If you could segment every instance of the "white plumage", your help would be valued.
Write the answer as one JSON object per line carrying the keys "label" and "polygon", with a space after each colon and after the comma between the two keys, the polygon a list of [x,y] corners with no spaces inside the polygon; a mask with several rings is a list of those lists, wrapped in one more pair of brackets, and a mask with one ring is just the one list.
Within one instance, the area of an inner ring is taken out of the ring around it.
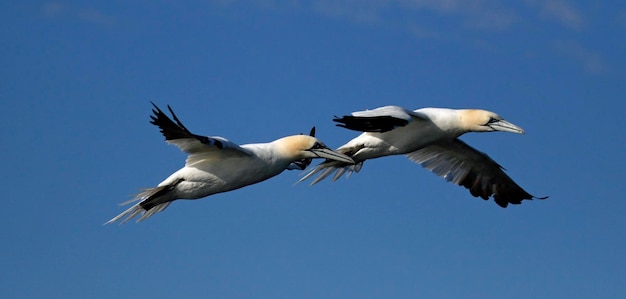
{"label": "white plumage", "polygon": [[174,122],[154,104],[152,123],[159,127],[167,142],[175,145],[188,154],[184,167],[172,174],[156,187],[144,190],[132,200],[125,203],[140,201],[106,223],[106,225],[126,217],[122,223],[141,215],[137,221],[141,221],[163,210],[173,201],[179,199],[196,199],[219,193],[233,190],[265,180],[279,174],[286,169],[305,169],[314,158],[324,158],[345,163],[353,163],[351,158],[331,150],[314,136],[314,127],[309,135],[295,135],[286,137],[267,143],[238,145],[222,137],[197,135],[190,132],[180,121],[169,106]]}
{"label": "white plumage", "polygon": [[524,134],[523,129],[505,120],[495,113],[483,110],[471,109],[424,108],[412,111],[398,106],[384,106],[377,109],[355,112],[350,115],[334,119],[338,126],[353,130],[365,132],[336,149],[338,152],[348,155],[354,160],[355,164],[327,160],[314,168],[299,181],[303,181],[316,175],[311,184],[312,185],[332,175],[334,181],[346,173],[350,174],[360,171],[365,160],[394,155],[405,155],[412,161],[420,164],[434,173],[453,183],[466,187],[472,195],[487,200],[491,195],[499,206],[505,207],[509,204],[520,204],[522,200],[537,198],[528,193],[515,183],[503,170],[501,166],[485,154],[469,146],[457,137],[468,132],[487,132],[500,131]]}

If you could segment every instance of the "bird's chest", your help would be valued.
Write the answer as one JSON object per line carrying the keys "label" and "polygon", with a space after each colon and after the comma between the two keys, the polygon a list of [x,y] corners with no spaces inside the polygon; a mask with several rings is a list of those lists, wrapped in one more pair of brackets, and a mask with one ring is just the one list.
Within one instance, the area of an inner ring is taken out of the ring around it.
{"label": "bird's chest", "polygon": [[366,133],[360,141],[359,150],[355,158],[362,159],[367,159],[390,155],[398,155],[410,153],[435,143],[439,142],[443,139],[449,138],[450,134],[442,130],[438,127],[429,123],[424,123],[414,122],[407,126],[398,128],[388,132],[380,133]]}
{"label": "bird's chest", "polygon": [[387,150],[396,154],[404,154],[415,151],[440,140],[444,135],[442,131],[433,125],[427,124],[419,127],[409,126],[399,128],[386,134],[382,134],[381,138],[388,147]]}
{"label": "bird's chest", "polygon": [[287,165],[280,165],[274,161],[265,161],[260,159],[251,158],[247,159],[225,159],[218,162],[204,165],[198,169],[212,177],[222,182],[223,187],[227,189],[236,188],[256,183],[267,179],[278,174],[284,170]]}

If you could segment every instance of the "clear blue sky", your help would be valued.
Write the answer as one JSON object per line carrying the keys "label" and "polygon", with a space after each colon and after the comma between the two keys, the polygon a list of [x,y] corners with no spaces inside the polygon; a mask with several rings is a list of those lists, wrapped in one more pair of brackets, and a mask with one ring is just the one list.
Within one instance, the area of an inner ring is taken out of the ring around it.
{"label": "clear blue sky", "polygon": [[[626,84],[626,5],[623,1],[527,0],[514,2],[497,0],[283,1],[110,1],[91,3],[63,1],[4,1],[0,6],[0,70],[2,195],[0,258],[0,298],[626,298],[625,104]],[[334,126],[332,116],[392,104],[414,109],[424,107],[481,108],[492,110],[526,130],[525,136],[507,133],[469,134],[461,138],[503,165],[511,177],[532,194],[551,198],[502,209],[493,202],[478,199],[400,156],[368,161],[360,173],[333,183],[295,184],[301,173],[291,170],[261,184],[195,201],[174,202],[167,210],[143,222],[103,226],[140,187],[152,187],[184,164],[185,154],[167,144],[149,119],[151,101],[163,106],[171,104],[188,128],[198,134],[223,136],[237,143],[266,142],[317,127],[318,137],[335,148],[357,134]]]}

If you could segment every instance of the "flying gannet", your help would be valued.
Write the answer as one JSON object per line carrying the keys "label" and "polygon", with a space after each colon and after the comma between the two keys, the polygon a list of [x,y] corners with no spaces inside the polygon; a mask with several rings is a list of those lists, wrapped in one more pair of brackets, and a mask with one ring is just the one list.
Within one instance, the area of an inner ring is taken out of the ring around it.
{"label": "flying gannet", "polygon": [[215,136],[202,136],[191,133],[181,122],[168,104],[174,122],[158,107],[153,103],[154,108],[151,123],[159,127],[167,143],[173,144],[188,154],[185,166],[171,175],[155,187],[143,190],[131,200],[124,203],[139,202],[104,224],[108,224],[126,217],[121,224],[139,215],[138,222],[164,210],[173,201],[179,199],[198,199],[214,194],[233,190],[263,181],[279,174],[287,169],[297,169],[304,170],[314,158],[325,158],[347,164],[353,163],[352,159],[330,149],[314,136],[315,128],[311,130],[310,136],[304,135],[295,135],[286,137],[267,143],[238,145],[224,138]]}
{"label": "flying gannet", "polygon": [[365,160],[394,155],[406,155],[410,160],[419,164],[446,180],[469,189],[472,195],[487,200],[492,196],[499,206],[505,207],[509,204],[520,204],[522,200],[543,199],[548,197],[534,197],[519,186],[504,172],[502,167],[488,156],[463,142],[457,137],[468,132],[489,132],[498,131],[524,134],[523,129],[505,120],[495,113],[483,110],[469,109],[424,108],[413,111],[397,106],[385,106],[376,109],[356,112],[349,115],[334,119],[338,126],[363,133],[340,147],[336,151],[350,156],[356,164],[327,160],[318,165],[305,175],[299,182],[318,174],[311,184],[313,185],[334,173],[333,180],[337,180],[345,173],[359,172]]}

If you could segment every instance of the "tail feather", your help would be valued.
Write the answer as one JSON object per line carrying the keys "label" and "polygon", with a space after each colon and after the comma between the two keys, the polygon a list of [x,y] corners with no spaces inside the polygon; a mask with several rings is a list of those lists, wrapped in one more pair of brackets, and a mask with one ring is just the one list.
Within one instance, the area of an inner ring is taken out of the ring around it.
{"label": "tail feather", "polygon": [[138,203],[136,204],[131,207],[113,218],[106,222],[105,225],[115,222],[130,214],[126,219],[121,222],[121,224],[125,223],[126,222],[137,215],[142,210]]}
{"label": "tail feather", "polygon": [[317,175],[313,180],[310,185],[312,186],[330,176],[333,175],[332,180],[335,181],[345,174],[348,178],[353,172],[359,172],[362,167],[363,162],[358,162],[355,164],[346,164],[342,162],[336,161],[326,161],[319,164],[314,168],[302,177],[297,183],[299,183]]}
{"label": "tail feather", "polygon": [[138,222],[146,219],[155,214],[164,210],[170,204],[173,199],[164,198],[163,195],[174,188],[176,184],[162,186],[146,189],[139,193],[131,200],[122,203],[119,205],[126,205],[138,201],[140,201],[123,212],[109,220],[105,224],[109,224],[117,221],[123,219],[119,224],[123,224],[139,215],[141,215],[137,221]]}
{"label": "tail feather", "polygon": [[137,221],[138,222],[142,221],[157,213],[158,213],[165,209],[171,202],[166,202],[168,203],[163,203],[155,206],[149,210],[145,211],[143,214]]}
{"label": "tail feather", "polygon": [[319,175],[311,182],[311,185],[317,184],[319,182],[323,180],[327,177],[331,175],[338,170],[337,169],[336,167],[328,167],[324,169],[323,169]]}

